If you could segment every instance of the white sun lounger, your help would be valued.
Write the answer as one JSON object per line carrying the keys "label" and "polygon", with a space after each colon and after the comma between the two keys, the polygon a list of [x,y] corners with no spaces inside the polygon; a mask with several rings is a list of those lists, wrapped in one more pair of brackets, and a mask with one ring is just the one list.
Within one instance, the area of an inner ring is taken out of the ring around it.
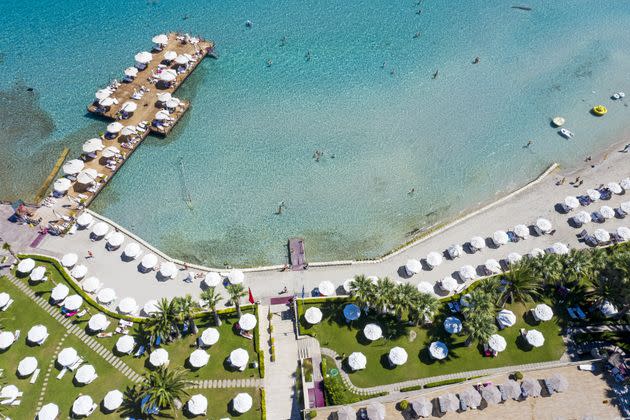
{"label": "white sun lounger", "polygon": [[11,305],[14,301],[13,299],[9,299],[5,306],[1,308],[2,311],[6,311]]}
{"label": "white sun lounger", "polygon": [[41,371],[41,369],[37,368],[33,373],[30,379],[30,384],[34,384],[36,381]]}
{"label": "white sun lounger", "polygon": [[63,378],[66,373],[68,369],[65,366],[59,373],[56,378],[57,379],[59,380]]}

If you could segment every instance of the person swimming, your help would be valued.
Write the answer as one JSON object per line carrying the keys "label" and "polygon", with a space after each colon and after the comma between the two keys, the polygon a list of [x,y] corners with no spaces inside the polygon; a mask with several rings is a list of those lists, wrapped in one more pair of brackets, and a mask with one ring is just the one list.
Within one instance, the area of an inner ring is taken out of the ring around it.
{"label": "person swimming", "polygon": [[437,71],[433,74],[432,79],[437,79],[439,72],[439,70],[435,70]]}
{"label": "person swimming", "polygon": [[252,28],[253,26],[253,22],[251,20],[247,20],[245,23],[245,26],[248,28]]}
{"label": "person swimming", "polygon": [[270,59],[269,59],[266,61],[267,67],[271,67],[271,66],[273,63],[274,62]]}
{"label": "person swimming", "polygon": [[473,64],[478,64],[480,61],[480,59],[481,58],[477,57],[473,60]]}
{"label": "person swimming", "polygon": [[418,32],[415,33],[413,37],[415,39],[420,38],[421,34],[422,33],[418,31]]}

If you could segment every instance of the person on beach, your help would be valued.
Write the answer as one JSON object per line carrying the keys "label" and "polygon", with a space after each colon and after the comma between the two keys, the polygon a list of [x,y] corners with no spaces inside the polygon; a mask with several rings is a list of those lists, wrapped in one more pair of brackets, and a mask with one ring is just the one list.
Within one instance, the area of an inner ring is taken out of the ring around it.
{"label": "person on beach", "polygon": [[628,145],[627,143],[622,151],[624,153],[628,153],[628,152],[630,149],[630,142]]}
{"label": "person on beach", "polygon": [[409,195],[413,195],[415,192],[415,187],[413,187],[413,188],[409,190],[407,194]]}
{"label": "person on beach", "polygon": [[86,259],[93,258],[94,258],[94,256],[91,250],[88,250],[87,253]]}

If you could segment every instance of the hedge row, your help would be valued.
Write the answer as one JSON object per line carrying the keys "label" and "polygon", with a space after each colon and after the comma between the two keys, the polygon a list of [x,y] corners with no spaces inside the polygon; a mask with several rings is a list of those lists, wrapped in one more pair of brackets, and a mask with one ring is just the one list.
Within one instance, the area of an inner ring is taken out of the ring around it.
{"label": "hedge row", "polygon": [[468,378],[455,378],[453,379],[449,379],[425,384],[423,388],[432,388],[447,385],[459,383],[468,380]]}
{"label": "hedge row", "polygon": [[413,385],[415,386],[404,387],[400,389],[400,392],[408,392],[422,389],[422,385]]}
{"label": "hedge row", "polygon": [[[258,359],[259,373],[261,378],[264,378],[265,374],[265,370],[264,351],[261,345],[260,334],[259,329],[261,324],[258,324],[254,331],[254,347],[257,351],[258,355]],[[255,305],[254,313],[257,320],[259,320],[259,305]]]}
{"label": "hedge row", "polygon": [[261,420],[266,420],[266,397],[265,390],[264,388],[260,388],[261,398]]}

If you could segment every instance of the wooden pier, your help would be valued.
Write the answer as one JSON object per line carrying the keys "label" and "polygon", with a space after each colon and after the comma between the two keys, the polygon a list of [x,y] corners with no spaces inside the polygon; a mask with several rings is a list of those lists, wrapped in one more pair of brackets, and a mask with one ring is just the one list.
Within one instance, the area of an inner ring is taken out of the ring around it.
{"label": "wooden pier", "polygon": [[290,264],[292,271],[299,271],[304,270],[307,266],[305,255],[304,244],[304,238],[290,238],[288,244],[289,252]]}

